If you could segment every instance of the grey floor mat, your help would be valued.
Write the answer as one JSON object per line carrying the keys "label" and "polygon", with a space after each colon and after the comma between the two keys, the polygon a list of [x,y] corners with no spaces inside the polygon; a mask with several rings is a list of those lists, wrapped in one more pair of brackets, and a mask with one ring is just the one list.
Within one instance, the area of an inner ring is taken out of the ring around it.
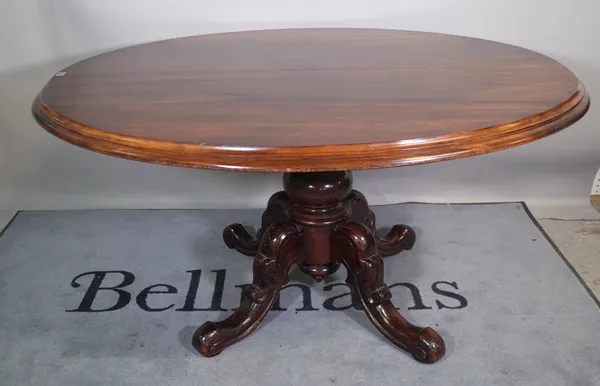
{"label": "grey floor mat", "polygon": [[[205,321],[223,318],[239,304],[240,286],[251,281],[252,259],[225,248],[220,237],[223,226],[235,221],[258,226],[261,210],[140,210],[28,211],[19,213],[0,239],[0,385],[284,385],[288,384],[393,385],[600,385],[600,315],[597,304],[540,230],[521,203],[498,204],[458,205],[410,204],[374,207],[380,227],[402,222],[416,227],[418,240],[414,249],[386,259],[385,279],[392,289],[394,303],[411,322],[436,328],[447,342],[447,357],[435,365],[421,365],[391,345],[372,327],[362,312],[352,308],[342,270],[318,285],[296,270],[290,274],[294,285],[284,290],[278,306],[252,335],[209,360],[196,354],[189,343],[194,329]],[[121,285],[121,294],[109,289],[89,290],[94,285],[107,288]],[[159,284],[151,290],[168,293],[148,293],[143,289]]]}

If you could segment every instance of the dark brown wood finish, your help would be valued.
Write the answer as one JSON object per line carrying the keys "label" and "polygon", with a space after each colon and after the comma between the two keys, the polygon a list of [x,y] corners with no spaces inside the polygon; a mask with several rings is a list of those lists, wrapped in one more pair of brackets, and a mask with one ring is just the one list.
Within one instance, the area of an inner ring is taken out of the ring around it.
{"label": "dark brown wood finish", "polygon": [[[252,236],[243,225],[238,223],[232,224],[225,228],[223,232],[223,238],[225,243],[230,249],[234,249],[245,255],[253,257],[257,254],[263,233],[269,226],[281,223],[291,219],[290,209],[292,204],[288,195],[284,190],[272,195],[262,216],[261,228],[256,232],[256,236]],[[413,229],[405,225],[395,225],[382,237],[375,236],[379,253],[384,257],[391,256],[403,250],[411,249],[415,242],[416,236]],[[375,234],[376,228],[376,217],[369,207],[365,196],[357,190],[352,190],[346,198],[346,204],[350,212],[351,219],[356,222],[363,223]],[[319,277],[314,278],[320,282]],[[285,178],[290,178],[287,174]]]}
{"label": "dark brown wood finish", "polygon": [[569,126],[585,114],[590,100],[583,86],[569,70],[550,58],[518,47],[471,38],[431,33],[364,29],[296,29],[215,34],[163,41],[117,50],[79,62],[52,78],[34,102],[33,113],[38,122],[53,134],[80,147],[120,157],[175,166],[247,171],[324,171],[392,167],[440,161],[490,152],[530,142]]}
{"label": "dark brown wood finish", "polygon": [[571,72],[552,59],[518,47],[471,38],[438,34],[387,30],[345,29],[303,29],[228,33],[169,40],[117,50],[75,64],[53,77],[33,103],[34,118],[49,132],[73,144],[113,156],[168,165],[227,170],[284,172],[284,190],[273,195],[262,217],[262,226],[254,237],[240,224],[232,224],[222,232],[227,246],[255,258],[253,283],[245,288],[240,306],[231,316],[220,322],[207,322],[194,333],[193,346],[205,356],[213,356],[253,331],[272,308],[293,264],[318,281],[345,265],[353,297],[380,332],[391,342],[425,364],[438,361],[446,353],[443,339],[433,330],[412,325],[392,306],[390,292],[383,281],[383,258],[413,247],[416,232],[407,225],[395,225],[385,236],[376,235],[375,217],[362,193],[352,189],[351,170],[411,165],[476,155],[523,144],[557,132],[583,117],[591,102],[583,86]]}
{"label": "dark brown wood finish", "polygon": [[245,254],[255,254],[253,283],[245,289],[240,307],[228,318],[220,322],[207,322],[194,333],[193,345],[202,354],[209,357],[219,354],[223,349],[250,334],[264,318],[278,296],[280,288],[289,281],[287,274],[292,264],[297,264],[303,271],[319,281],[337,270],[341,264],[346,266],[348,274],[347,281],[357,302],[361,305],[368,317],[382,334],[395,345],[409,352],[417,360],[424,363],[434,363],[444,356],[445,348],[443,340],[434,330],[413,325],[400,314],[391,302],[391,293],[383,281],[383,264],[382,255],[392,255],[411,248],[415,241],[415,232],[409,226],[397,225],[383,238],[375,237],[375,218],[362,194],[352,188],[352,173],[339,171],[315,173],[285,173],[284,178],[284,191],[273,195],[263,216],[262,228],[258,232],[260,239],[255,239],[238,223],[225,229],[223,235],[227,245]]}

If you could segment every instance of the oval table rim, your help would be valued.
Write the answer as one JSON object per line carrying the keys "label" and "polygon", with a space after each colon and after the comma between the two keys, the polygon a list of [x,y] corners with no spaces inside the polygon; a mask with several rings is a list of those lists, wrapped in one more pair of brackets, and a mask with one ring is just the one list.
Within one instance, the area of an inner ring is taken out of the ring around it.
{"label": "oval table rim", "polygon": [[590,96],[580,82],[577,91],[562,103],[547,111],[519,120],[490,127],[438,136],[386,142],[317,146],[281,147],[233,146],[183,143],[157,140],[120,134],[80,124],[56,113],[42,101],[43,89],[37,96],[32,105],[33,116],[40,125],[53,135],[74,145],[111,156],[151,163],[183,167],[222,170],[260,172],[309,172],[387,168],[429,163],[472,156],[496,151],[528,143],[560,131],[574,123],[584,116],[590,105]]}

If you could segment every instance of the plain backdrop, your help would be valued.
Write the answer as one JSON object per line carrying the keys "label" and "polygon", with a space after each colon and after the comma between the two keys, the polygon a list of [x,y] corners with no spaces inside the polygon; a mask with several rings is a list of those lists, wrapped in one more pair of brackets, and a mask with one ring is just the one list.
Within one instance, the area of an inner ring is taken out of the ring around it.
{"label": "plain backdrop", "polygon": [[71,63],[92,55],[133,44],[176,37],[227,31],[300,27],[371,27],[442,32],[483,38],[522,46],[542,53],[562,62],[582,80],[592,97],[592,108],[584,119],[565,131],[531,144],[497,153],[443,163],[411,167],[355,172],[355,187],[364,192],[373,205],[408,201],[445,202],[526,201],[539,217],[590,218],[597,216],[588,203],[592,181],[600,164],[600,110],[594,108],[594,95],[600,95],[600,0],[330,0],[326,1],[240,0],[0,0],[0,160],[0,209],[147,208],[225,208],[263,207],[270,195],[281,187],[281,174],[219,172],[161,166],[118,159],[77,148],[49,135],[34,122],[29,111],[34,97],[52,75]]}

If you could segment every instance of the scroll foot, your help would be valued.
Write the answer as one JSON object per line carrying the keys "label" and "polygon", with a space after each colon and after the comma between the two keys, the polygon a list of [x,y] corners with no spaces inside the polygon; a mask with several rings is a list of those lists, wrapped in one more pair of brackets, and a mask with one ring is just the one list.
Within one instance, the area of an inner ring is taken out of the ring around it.
{"label": "scroll foot", "polygon": [[237,223],[227,226],[223,231],[223,239],[227,247],[228,247],[248,256],[255,256],[258,251],[259,243],[259,239],[253,236],[247,231],[243,225]]}
{"label": "scroll foot", "polygon": [[281,286],[288,282],[288,271],[292,264],[301,256],[302,230],[292,223],[288,222],[269,226],[263,236],[254,263],[253,283],[244,288],[241,304],[231,316],[219,322],[207,322],[197,329],[193,337],[192,343],[195,349],[204,356],[211,357],[217,355],[227,347],[249,335],[263,320],[272,306],[279,293]]}
{"label": "scroll foot", "polygon": [[344,251],[341,256],[348,273],[347,282],[362,305],[365,312],[372,323],[391,343],[408,352],[418,361],[424,363],[435,363],[445,355],[445,346],[441,337],[432,329],[428,327],[424,328],[411,324],[399,313],[391,301],[391,292],[383,281],[383,260],[377,250],[377,241],[369,228],[364,224],[352,222],[335,226],[336,240],[336,246]]}
{"label": "scroll foot", "polygon": [[377,248],[380,255],[383,257],[391,256],[405,250],[410,250],[414,246],[416,239],[416,234],[412,227],[404,225],[395,225],[384,237],[376,237]]}

